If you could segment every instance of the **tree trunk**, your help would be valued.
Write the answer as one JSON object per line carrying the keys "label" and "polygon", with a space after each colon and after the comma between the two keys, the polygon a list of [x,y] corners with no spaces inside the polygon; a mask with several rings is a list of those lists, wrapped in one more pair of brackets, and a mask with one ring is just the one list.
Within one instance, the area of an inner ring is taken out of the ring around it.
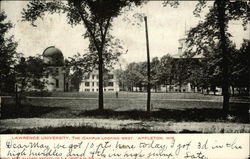
{"label": "tree trunk", "polygon": [[103,96],[103,65],[104,67],[103,63],[102,52],[99,51],[98,54],[99,64],[98,68],[99,74],[99,110],[103,110],[104,109]]}
{"label": "tree trunk", "polygon": [[213,94],[216,95],[216,86],[212,86]]}
{"label": "tree trunk", "polygon": [[218,18],[220,37],[220,48],[222,56],[222,68],[223,82],[222,86],[223,102],[223,110],[226,112],[230,111],[229,110],[229,89],[228,91],[229,86],[229,82],[228,65],[228,61],[229,61],[226,49],[226,45],[225,24],[225,10],[226,4],[224,0],[216,0],[215,3],[217,4],[218,14]]}
{"label": "tree trunk", "polygon": [[16,109],[19,108],[19,104],[17,103],[19,103],[18,94],[18,89],[16,84],[15,89],[15,99]]}
{"label": "tree trunk", "polygon": [[250,94],[250,90],[248,85],[247,87],[247,94],[249,97]]}
{"label": "tree trunk", "polygon": [[181,89],[182,85],[180,81],[179,86],[179,92],[181,92]]}
{"label": "tree trunk", "polygon": [[238,95],[241,95],[241,90],[239,86],[238,89]]}

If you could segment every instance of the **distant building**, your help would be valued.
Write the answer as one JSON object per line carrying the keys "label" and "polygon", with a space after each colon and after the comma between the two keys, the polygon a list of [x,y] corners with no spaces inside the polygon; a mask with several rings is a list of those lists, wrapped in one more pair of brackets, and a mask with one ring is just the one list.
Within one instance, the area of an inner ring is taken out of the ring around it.
{"label": "distant building", "polygon": [[[98,92],[99,90],[99,74],[97,70],[93,71],[94,72],[84,74],[84,76],[82,82],[81,82],[79,91],[82,92]],[[104,78],[104,84],[103,91],[106,92],[115,92],[120,90],[119,87],[118,81],[113,71],[110,71]]]}
{"label": "distant building", "polygon": [[[187,60],[187,63],[189,59],[190,60],[195,63],[198,63],[202,61],[200,60],[204,58],[203,57],[202,55],[196,55],[191,58],[187,59],[186,59],[183,57],[182,57],[187,49],[186,41],[187,37],[187,32],[185,27],[185,32],[183,36],[178,40],[179,44],[178,49],[178,53],[173,56],[174,59],[173,60],[177,62],[179,60]],[[165,90],[171,90],[173,92],[202,92],[204,91],[202,87],[199,87],[195,86],[188,82],[186,82],[182,84],[181,87],[176,83],[172,85],[162,86],[161,85],[161,90],[167,91]],[[216,87],[214,92],[216,92],[216,94],[221,94],[221,88]],[[211,88],[207,88],[206,90],[207,92],[211,91]],[[171,89],[168,88],[171,87]]]}
{"label": "distant building", "polygon": [[44,62],[46,66],[46,74],[44,78],[45,79],[47,80],[46,89],[51,92],[58,91],[68,91],[69,85],[69,81],[68,76],[67,78],[65,74],[64,61],[64,57],[62,53],[59,49],[54,47],[55,46],[50,46],[44,50],[43,54],[42,54]]}

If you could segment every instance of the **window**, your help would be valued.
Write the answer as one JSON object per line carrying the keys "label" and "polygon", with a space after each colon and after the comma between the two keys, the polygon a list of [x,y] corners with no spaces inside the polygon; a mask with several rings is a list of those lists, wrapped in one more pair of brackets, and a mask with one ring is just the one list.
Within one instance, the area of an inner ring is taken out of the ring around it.
{"label": "window", "polygon": [[92,89],[92,92],[94,92],[94,89]]}
{"label": "window", "polygon": [[91,85],[90,84],[89,82],[85,82],[85,86],[87,87]]}
{"label": "window", "polygon": [[95,77],[95,75],[92,75],[92,79],[96,78]]}
{"label": "window", "polygon": [[108,86],[112,86],[113,88],[114,84],[113,82],[112,82],[108,82]]}
{"label": "window", "polygon": [[96,89],[97,93],[99,90],[100,89]]}
{"label": "window", "polygon": [[59,88],[59,81],[60,80],[56,79],[56,88]]}
{"label": "window", "polygon": [[113,79],[114,77],[114,75],[113,74],[109,74],[108,77],[108,79]]}
{"label": "window", "polygon": [[86,92],[89,92],[91,90],[89,89],[85,89]]}
{"label": "window", "polygon": [[106,89],[103,90],[106,91]]}
{"label": "window", "polygon": [[94,82],[92,82],[92,86],[94,86]]}
{"label": "window", "polygon": [[59,68],[56,68],[56,74],[59,74]]}
{"label": "window", "polygon": [[90,77],[89,73],[88,75],[85,75],[85,79],[89,79]]}

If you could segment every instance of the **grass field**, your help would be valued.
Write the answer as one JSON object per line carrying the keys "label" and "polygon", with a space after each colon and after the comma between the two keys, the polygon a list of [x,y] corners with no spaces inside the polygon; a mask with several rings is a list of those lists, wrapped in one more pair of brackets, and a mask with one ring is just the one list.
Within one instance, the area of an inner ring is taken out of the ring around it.
{"label": "grass field", "polygon": [[115,98],[115,93],[104,93],[104,106],[106,110],[101,112],[96,110],[98,107],[97,93],[53,93],[51,97],[37,97],[24,99],[23,108],[16,113],[13,113],[15,109],[13,99],[3,99],[3,114],[2,118],[35,117],[46,118],[77,118],[86,117],[103,118],[126,119],[152,120],[169,121],[215,121],[238,122],[249,123],[249,115],[248,111],[249,107],[249,103],[236,101],[231,103],[232,113],[233,118],[229,120],[222,110],[222,96],[217,96],[189,93],[152,93],[151,111],[152,111],[149,115],[146,111],[146,93],[137,93],[119,92],[119,98]]}
{"label": "grass field", "polygon": [[[186,99],[215,99],[220,100],[223,98],[220,96],[209,95],[205,95],[198,93],[156,93],[152,92],[151,94],[151,98],[154,99],[181,99],[179,98]],[[98,98],[98,93],[96,92],[54,92],[50,95],[53,97],[70,97],[89,98]],[[145,92],[119,92],[119,98],[145,98],[147,97],[147,93]],[[104,98],[115,98],[115,92],[104,92]]]}

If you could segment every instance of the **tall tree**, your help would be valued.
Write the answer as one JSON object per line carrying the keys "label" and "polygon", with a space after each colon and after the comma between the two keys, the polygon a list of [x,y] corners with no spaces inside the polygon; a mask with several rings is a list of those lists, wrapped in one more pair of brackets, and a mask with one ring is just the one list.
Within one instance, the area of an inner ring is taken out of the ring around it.
{"label": "tall tree", "polygon": [[[94,51],[94,46],[90,46],[90,51],[88,51],[84,54],[82,54],[78,53],[69,58],[68,64],[71,71],[70,75],[72,80],[72,84],[76,90],[79,90],[79,86],[81,83],[84,76],[84,74],[88,74],[93,71],[97,69],[98,69],[98,54]],[[107,72],[112,69],[113,69],[113,65],[115,65],[119,60],[119,56],[124,53],[124,51],[121,40],[113,38],[114,39],[108,39],[110,43],[106,44],[106,48],[103,53],[103,60],[105,64],[105,67],[103,67],[103,73],[104,83],[106,82],[105,79],[106,76],[105,71]]]}
{"label": "tall tree", "polygon": [[113,19],[122,13],[122,9],[133,4],[137,5],[141,4],[141,0],[115,0],[117,1],[111,0],[81,0],[53,1],[48,2],[36,0],[29,3],[28,8],[23,10],[23,18],[26,20],[31,21],[34,26],[34,21],[41,17],[45,15],[45,12],[54,13],[67,13],[68,22],[72,25],[83,24],[86,29],[85,37],[89,38],[90,44],[90,50],[97,52],[98,58],[99,83],[99,108],[100,110],[104,109],[103,98],[103,70],[104,64],[103,57],[103,53],[106,48],[105,47],[108,42],[107,39],[111,38],[110,31],[112,27],[112,23]]}
{"label": "tall tree", "polygon": [[159,57],[154,57],[151,62],[151,72],[150,70],[151,76],[151,83],[153,87],[154,85],[155,92],[157,92],[157,88],[160,84],[159,75],[159,70],[160,62],[158,58]]}
{"label": "tall tree", "polygon": [[47,82],[47,80],[43,78],[47,72],[45,72],[50,70],[46,70],[45,67],[43,60],[40,56],[31,56],[27,58],[22,57],[17,65],[15,65],[15,74],[16,82],[18,89],[19,98],[18,99],[18,104],[21,105],[21,101],[25,92],[28,91],[37,90],[37,89],[41,91],[45,90],[45,85]]}
{"label": "tall tree", "polygon": [[177,83],[179,88],[179,92],[181,92],[182,86],[186,83],[187,83],[189,76],[189,71],[190,69],[188,68],[189,64],[189,60],[188,58],[184,58],[180,57],[182,58],[175,58],[173,64],[172,68],[174,73],[174,79],[175,83]]}
{"label": "tall tree", "polygon": [[[197,27],[191,29],[189,33],[189,37],[187,41],[190,48],[193,49],[192,52],[200,53],[204,53],[208,51],[208,49],[218,44],[219,52],[219,56],[222,60],[220,66],[222,71],[223,83],[222,81],[223,103],[223,110],[228,113],[229,109],[229,57],[228,48],[229,44],[227,39],[231,36],[230,35],[227,30],[229,21],[234,20],[243,20],[243,26],[246,27],[248,22],[250,19],[250,11],[249,13],[250,6],[247,2],[241,1],[237,1],[233,2],[221,0],[215,0],[213,6],[207,15],[205,20],[197,25]],[[202,9],[206,4],[205,0],[200,0],[194,12],[195,15],[199,15]]]}
{"label": "tall tree", "polygon": [[17,62],[18,54],[16,51],[17,44],[18,43],[14,42],[13,36],[8,37],[7,35],[8,31],[12,28],[12,24],[10,22],[6,22],[6,19],[7,17],[4,12],[0,12],[0,93],[2,92],[6,92],[13,91],[14,89],[14,73],[13,69],[12,69],[15,63]]}
{"label": "tall tree", "polygon": [[146,64],[147,64],[146,62],[136,63],[134,62],[129,64],[124,72],[125,82],[124,80],[124,85],[126,85],[130,91],[133,91],[134,86],[136,89],[136,91],[138,91],[137,87],[139,87],[139,91],[141,91],[143,86],[146,86],[147,81],[146,78]]}
{"label": "tall tree", "polygon": [[167,85],[169,85],[169,91],[171,91],[172,86],[171,86],[173,83],[173,73],[174,75],[173,68],[173,58],[169,55],[171,54],[167,54],[163,56],[160,60],[160,64],[159,69],[158,67],[159,72],[158,76],[160,83],[166,86],[166,92],[168,91],[167,89]]}
{"label": "tall tree", "polygon": [[[234,92],[234,88],[237,87],[239,91],[239,94],[245,93],[243,94],[249,95],[249,90],[250,82],[249,84],[250,78],[250,53],[249,55],[250,49],[250,40],[244,40],[244,41],[240,49],[238,50],[233,51],[233,55],[232,53],[233,59],[230,66],[231,66],[231,68],[232,76],[230,81],[233,88],[233,92]],[[246,88],[245,92],[242,92],[241,89],[244,88],[243,90]]]}

